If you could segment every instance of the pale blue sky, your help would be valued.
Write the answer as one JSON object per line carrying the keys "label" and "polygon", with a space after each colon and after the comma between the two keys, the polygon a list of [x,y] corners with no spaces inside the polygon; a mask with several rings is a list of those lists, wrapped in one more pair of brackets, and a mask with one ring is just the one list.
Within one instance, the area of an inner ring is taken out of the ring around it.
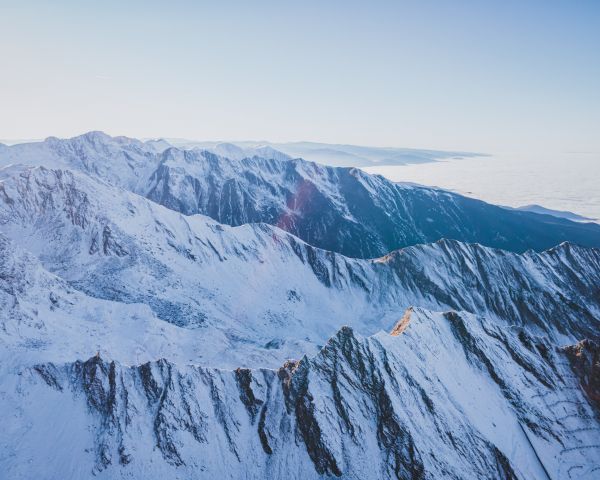
{"label": "pale blue sky", "polygon": [[50,135],[69,136],[93,129],[139,137],[172,136],[202,139],[308,140],[345,143],[497,152],[502,151],[600,151],[600,1],[479,1],[313,2],[59,1],[0,1],[0,138],[36,138]]}

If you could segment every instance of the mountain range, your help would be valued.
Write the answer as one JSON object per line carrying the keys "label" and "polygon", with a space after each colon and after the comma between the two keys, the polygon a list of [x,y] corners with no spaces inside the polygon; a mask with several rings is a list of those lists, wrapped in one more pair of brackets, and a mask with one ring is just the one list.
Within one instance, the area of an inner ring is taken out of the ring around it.
{"label": "mountain range", "polygon": [[298,159],[282,158],[280,154],[237,159],[220,156],[206,150],[156,147],[154,142],[143,142],[123,137],[113,138],[99,132],[91,132],[82,136],[64,140],[50,138],[43,142],[17,145],[0,150],[0,165],[20,163],[75,169],[93,175],[186,215],[204,214],[224,224],[236,226],[248,223],[267,223],[282,228],[314,246],[358,258],[374,258],[403,247],[447,238],[520,252],[530,249],[541,251],[566,240],[585,246],[600,247],[600,224],[573,222],[563,218],[507,209],[439,189],[392,182],[381,176],[368,174],[356,168],[327,167]]}
{"label": "mountain range", "polygon": [[325,166],[295,158],[272,148],[255,148],[249,156],[234,149],[177,148],[165,142],[138,140],[92,132],[79,137],[0,147],[0,408],[9,413],[0,436],[0,468],[8,478],[266,478],[525,479],[596,478],[600,470],[600,225],[499,207],[438,189],[392,182],[357,169]]}
{"label": "mountain range", "polygon": [[192,149],[196,148],[208,150],[214,153],[236,159],[253,156],[257,149],[262,150],[268,149],[275,150],[292,158],[302,158],[329,166],[364,167],[390,165],[400,165],[426,163],[454,159],[477,157],[485,157],[486,154],[470,152],[432,150],[406,148],[384,147],[375,147],[341,144],[332,144],[303,141],[299,142],[237,141],[233,142],[195,141],[171,138],[158,140],[183,149]]}

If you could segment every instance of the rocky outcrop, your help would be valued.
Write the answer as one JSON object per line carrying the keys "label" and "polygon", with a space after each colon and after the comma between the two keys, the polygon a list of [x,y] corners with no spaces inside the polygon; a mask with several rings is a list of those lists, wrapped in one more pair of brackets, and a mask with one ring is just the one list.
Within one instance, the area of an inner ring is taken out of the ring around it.
{"label": "rocky outcrop", "polygon": [[596,341],[589,339],[585,339],[575,345],[565,347],[563,350],[567,357],[573,370],[580,382],[582,388],[586,393],[588,397],[595,405],[600,413],[600,344]]}

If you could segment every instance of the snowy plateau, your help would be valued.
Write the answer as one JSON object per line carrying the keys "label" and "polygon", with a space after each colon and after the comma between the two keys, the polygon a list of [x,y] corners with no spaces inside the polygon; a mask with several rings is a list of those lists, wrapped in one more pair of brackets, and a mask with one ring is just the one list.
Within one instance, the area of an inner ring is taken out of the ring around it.
{"label": "snowy plateau", "polygon": [[299,159],[267,145],[173,145],[164,140],[144,141],[92,132],[77,137],[0,147],[0,410],[4,416],[0,439],[0,479],[12,479],[490,479],[551,480],[600,478],[600,225],[528,211],[507,209],[439,189],[391,181],[355,168],[325,166]]}

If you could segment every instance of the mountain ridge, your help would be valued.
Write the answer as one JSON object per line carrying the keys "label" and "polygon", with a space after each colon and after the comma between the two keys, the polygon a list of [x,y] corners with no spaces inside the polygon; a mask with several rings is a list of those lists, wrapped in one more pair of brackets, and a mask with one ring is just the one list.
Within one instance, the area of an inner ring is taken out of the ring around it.
{"label": "mountain ridge", "polygon": [[[184,216],[139,196],[79,173],[40,167],[17,169],[11,168],[0,182],[0,223],[4,234],[34,254],[46,269],[64,279],[70,287],[100,300],[146,305],[156,318],[189,332],[191,337],[215,337],[214,352],[204,361],[216,361],[218,353],[237,348],[248,353],[254,363],[265,357],[271,362],[304,348],[311,352],[339,326],[337,318],[353,316],[354,326],[364,333],[390,327],[410,304],[436,309],[448,308],[495,316],[506,324],[521,324],[560,337],[566,335],[574,341],[597,332],[600,315],[600,250],[563,244],[544,253],[517,254],[451,240],[405,248],[375,260],[352,259],[313,247],[288,233],[268,224],[248,224],[238,227],[223,226],[202,215]],[[269,299],[264,306],[256,298]]]}
{"label": "mountain ridge", "polygon": [[[546,350],[544,340],[503,332],[469,314],[450,312],[440,314],[413,308],[407,328],[398,336],[380,333],[366,339],[356,335],[350,327],[342,327],[313,358],[306,357],[271,370],[216,370],[205,367],[177,366],[164,359],[127,367],[95,357],[65,365],[37,364],[17,380],[22,415],[39,406],[40,394],[52,403],[67,404],[77,421],[68,423],[66,434],[89,449],[78,466],[100,478],[124,478],[144,472],[147,479],[171,474],[259,478],[286,471],[291,478],[437,478],[441,475],[456,478],[545,478],[545,469],[563,476],[574,467],[583,478],[592,478],[597,464],[590,449],[595,437],[581,411],[593,419],[594,414],[569,374],[570,368],[562,353]],[[45,471],[70,476],[60,460],[50,460],[48,448],[38,444],[36,429],[21,435],[22,458],[34,454],[47,461]],[[478,403],[461,393],[463,381],[475,389],[485,387],[486,404]],[[581,412],[567,421],[559,408],[546,406],[553,402],[567,402],[571,412]],[[436,335],[429,350],[420,348],[433,327],[448,335]],[[20,465],[11,463],[8,471],[19,477]],[[18,431],[19,425],[10,420],[7,431]],[[447,367],[448,354],[454,361],[454,374]],[[512,436],[511,431],[521,425],[522,433]],[[444,389],[431,388],[443,379]],[[512,357],[524,354],[516,364]]]}
{"label": "mountain ridge", "polygon": [[600,246],[600,225],[580,223],[526,212],[512,211],[438,189],[396,184],[353,168],[331,168],[300,160],[280,160],[257,157],[233,160],[204,151],[169,148],[160,152],[140,141],[111,141],[111,137],[95,133],[54,143],[10,147],[0,154],[0,164],[19,163],[44,164],[58,168],[75,168],[96,176],[185,214],[203,213],[220,222],[234,226],[246,223],[264,222],[281,227],[315,246],[359,258],[374,258],[401,247],[448,238],[521,252],[531,248],[540,251],[567,240],[587,246]]}

